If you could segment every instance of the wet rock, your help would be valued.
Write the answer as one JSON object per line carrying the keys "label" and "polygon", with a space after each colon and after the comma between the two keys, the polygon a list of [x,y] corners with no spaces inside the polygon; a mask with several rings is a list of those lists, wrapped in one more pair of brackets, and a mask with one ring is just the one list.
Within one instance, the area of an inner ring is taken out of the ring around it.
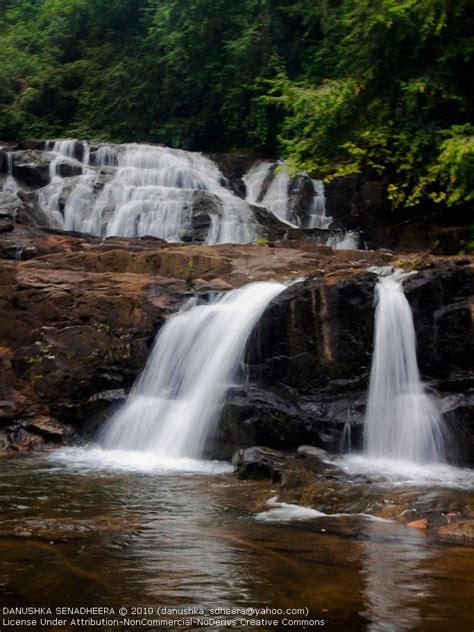
{"label": "wet rock", "polygon": [[474,541],[474,519],[469,519],[442,525],[438,527],[434,530],[434,534],[444,539],[452,539],[459,540]]}
{"label": "wet rock", "polygon": [[327,451],[320,448],[313,446],[303,445],[298,447],[297,454],[302,457],[313,457],[321,459],[327,458],[329,455]]}
{"label": "wet rock", "polygon": [[204,243],[207,237],[211,224],[212,215],[218,214],[220,210],[220,202],[216,196],[206,191],[198,191],[193,194],[192,211],[192,218],[190,231],[182,233],[182,240],[188,242]]}
{"label": "wet rock", "polygon": [[13,149],[16,151],[21,150],[44,150],[46,145],[46,140],[28,139],[24,139],[19,142]]}
{"label": "wet rock", "polygon": [[27,185],[31,186],[42,187],[48,184],[50,180],[49,166],[50,161],[45,153],[35,150],[16,151],[13,157],[13,165],[12,172],[13,176]]}
{"label": "wet rock", "polygon": [[234,193],[240,197],[245,198],[246,194],[246,188],[242,178],[254,161],[254,157],[232,153],[226,154],[212,153],[207,156],[217,164],[225,179],[224,185],[229,187]]}
{"label": "wet rock", "polygon": [[291,180],[288,193],[289,195],[289,205],[292,210],[292,214],[299,225],[303,226],[307,226],[315,192],[313,184],[310,178],[303,176],[299,176]]}
{"label": "wet rock", "polygon": [[[342,435],[350,432],[353,448],[360,446],[372,350],[374,277],[363,270],[368,265],[381,265],[393,260],[391,253],[343,252],[309,243],[285,242],[270,247],[228,245],[217,246],[165,244],[158,240],[102,239],[15,224],[15,231],[0,233],[0,253],[12,260],[0,262],[0,307],[5,317],[0,324],[0,350],[5,348],[5,366],[0,375],[0,398],[15,402],[14,421],[45,415],[91,432],[106,419],[108,408],[119,405],[146,361],[151,343],[164,320],[192,295],[206,300],[211,292],[231,289],[255,280],[308,278],[292,285],[269,305],[249,344],[246,355],[249,384],[231,391],[213,442],[227,445],[225,458],[237,448],[261,444],[284,449],[307,444],[338,452]],[[407,281],[407,295],[414,309],[415,325],[420,338],[419,355],[423,376],[434,389],[442,391],[450,426],[467,428],[472,422],[472,401],[461,393],[470,386],[469,346],[460,342],[469,340],[471,326],[465,314],[472,286],[472,271],[467,257],[444,260],[425,255],[401,257],[397,264],[422,269],[418,275]],[[102,396],[103,392],[120,392],[116,399]],[[464,399],[448,400],[458,393]]]}
{"label": "wet rock", "polygon": [[0,400],[0,424],[11,421],[15,415],[15,402],[12,400]]}
{"label": "wet rock", "polygon": [[45,444],[45,438],[38,434],[29,432],[21,426],[15,425],[7,436],[4,444],[3,449],[7,449],[12,452],[24,452],[41,449]]}
{"label": "wet rock", "polygon": [[269,391],[250,386],[244,388],[234,389],[228,398],[216,431],[216,440],[224,440],[239,445],[249,446],[258,443],[269,444],[275,447],[290,447],[312,435],[307,426],[307,421],[303,417],[297,405]]}
{"label": "wet rock", "polygon": [[5,223],[5,222],[0,224],[0,233],[2,233],[13,232],[15,229],[15,225],[12,223]]}
{"label": "wet rock", "polygon": [[[293,285],[273,300],[260,321],[255,337],[258,341],[261,363],[254,357],[250,357],[250,369],[256,372],[251,374],[263,378],[269,383],[282,383],[302,393],[312,394],[321,387],[329,387],[332,380],[350,379],[354,381],[352,388],[357,387],[356,378],[365,380],[370,368],[373,331],[373,293],[375,284],[369,275],[359,274],[353,279],[346,273],[326,284],[318,278]],[[341,386],[336,382],[336,392]]]}
{"label": "wet rock", "polygon": [[48,439],[55,441],[61,442],[72,435],[74,433],[74,429],[69,424],[61,423],[51,417],[43,416],[38,416],[27,422],[27,428],[38,433]]}
{"label": "wet rock", "polygon": [[404,284],[405,292],[413,311],[414,321],[417,337],[418,356],[421,372],[432,378],[438,378],[458,367],[464,371],[469,369],[474,351],[474,339],[472,331],[472,320],[470,303],[474,294],[474,281],[473,268],[468,265],[446,265],[441,262],[433,269],[426,269],[407,279]]}
{"label": "wet rock", "polygon": [[0,214],[5,217],[16,219],[19,217],[24,207],[23,201],[16,195],[8,191],[0,191]]}
{"label": "wet rock", "polygon": [[77,164],[73,164],[65,162],[56,165],[56,173],[62,177],[65,178],[81,175],[83,170],[81,165]]}
{"label": "wet rock", "polygon": [[281,479],[282,471],[287,463],[288,457],[283,453],[263,447],[253,447],[238,451],[234,456],[232,460],[238,478],[243,479],[269,479],[273,482],[277,482]]}
{"label": "wet rock", "polygon": [[4,152],[2,147],[0,147],[0,174],[5,173],[7,173],[8,169],[7,156],[6,152],[5,151]]}

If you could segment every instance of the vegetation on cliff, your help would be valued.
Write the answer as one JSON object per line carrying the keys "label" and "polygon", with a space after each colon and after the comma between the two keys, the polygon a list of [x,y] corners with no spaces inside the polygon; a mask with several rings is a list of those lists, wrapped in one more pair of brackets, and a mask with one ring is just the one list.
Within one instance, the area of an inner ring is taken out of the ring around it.
{"label": "vegetation on cliff", "polygon": [[474,140],[471,62],[474,50],[472,2],[463,0],[241,0],[3,0],[0,10],[0,139],[9,140],[27,136],[80,136],[101,140],[158,142],[190,149],[223,150],[250,148],[285,155],[293,165],[330,179],[334,175],[355,174],[386,177],[388,193],[394,204],[412,205],[426,198],[452,206],[474,198]]}

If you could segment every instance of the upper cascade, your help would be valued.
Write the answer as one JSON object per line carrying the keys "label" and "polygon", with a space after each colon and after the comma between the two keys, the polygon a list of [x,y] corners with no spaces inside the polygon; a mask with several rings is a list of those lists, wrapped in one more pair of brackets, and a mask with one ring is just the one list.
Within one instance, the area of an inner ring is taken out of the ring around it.
{"label": "upper cascade", "polygon": [[[254,241],[257,235],[249,205],[224,187],[225,180],[215,163],[201,154],[157,146],[139,144],[105,145],[95,148],[74,140],[53,141],[47,148],[55,155],[50,166],[51,181],[39,193],[42,210],[53,218],[61,228],[105,237],[112,236],[136,237],[153,236],[175,243],[193,229],[193,208],[198,192],[205,193],[211,215],[205,242],[212,244],[228,242],[243,243]],[[64,164],[76,169],[72,177],[63,178]]]}
{"label": "upper cascade", "polygon": [[302,172],[295,177],[291,176],[283,162],[255,162],[242,177],[241,186],[236,193],[215,162],[202,154],[157,145],[137,144],[91,144],[74,138],[49,141],[27,141],[25,145],[36,144],[34,150],[6,152],[7,177],[3,182],[2,190],[15,195],[18,185],[15,178],[29,161],[36,160],[42,170],[38,189],[34,193],[39,211],[51,228],[89,234],[104,238],[114,236],[133,238],[152,236],[171,242],[192,241],[209,244],[232,243],[252,243],[259,237],[282,240],[290,233],[295,238],[295,231],[304,230],[307,238],[337,248],[357,249],[359,242],[358,233],[329,228],[333,218],[327,216],[324,184]]}

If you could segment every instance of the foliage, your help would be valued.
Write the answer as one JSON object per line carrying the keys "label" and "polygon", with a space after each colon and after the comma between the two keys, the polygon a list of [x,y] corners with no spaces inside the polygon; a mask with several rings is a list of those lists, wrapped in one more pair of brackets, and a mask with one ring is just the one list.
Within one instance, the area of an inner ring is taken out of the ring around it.
{"label": "foliage", "polygon": [[327,4],[328,10],[323,26],[323,37],[312,67],[307,67],[306,76],[290,79],[285,66],[281,66],[264,101],[281,109],[285,115],[279,133],[280,145],[293,166],[299,165],[330,180],[336,176],[352,174],[386,178],[388,195],[395,205],[414,205],[425,199],[450,205],[471,201],[474,194],[473,178],[472,105],[472,74],[469,66],[474,50],[472,4],[467,0],[452,3],[445,0],[343,0]]}
{"label": "foliage", "polygon": [[284,156],[293,172],[301,168],[328,179],[343,175],[383,178],[393,205],[413,205],[425,200],[450,206],[470,202],[473,196],[473,81],[470,67],[474,50],[472,0],[228,0],[3,0],[0,6],[0,138],[77,136],[100,140],[160,142],[189,149],[210,150],[252,149]]}

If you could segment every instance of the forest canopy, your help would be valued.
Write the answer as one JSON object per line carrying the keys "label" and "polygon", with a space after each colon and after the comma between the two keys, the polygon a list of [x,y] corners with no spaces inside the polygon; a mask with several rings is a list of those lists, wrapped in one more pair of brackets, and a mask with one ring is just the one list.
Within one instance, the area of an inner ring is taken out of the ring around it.
{"label": "forest canopy", "polygon": [[0,7],[0,139],[7,141],[25,137],[77,137],[116,142],[157,142],[181,148],[208,151],[249,150],[283,156],[294,170],[301,168],[329,179],[337,175],[362,174],[388,178],[388,193],[394,204],[412,205],[426,198],[452,206],[474,198],[473,56],[474,48],[474,15],[472,0],[155,0],[2,0]]}

